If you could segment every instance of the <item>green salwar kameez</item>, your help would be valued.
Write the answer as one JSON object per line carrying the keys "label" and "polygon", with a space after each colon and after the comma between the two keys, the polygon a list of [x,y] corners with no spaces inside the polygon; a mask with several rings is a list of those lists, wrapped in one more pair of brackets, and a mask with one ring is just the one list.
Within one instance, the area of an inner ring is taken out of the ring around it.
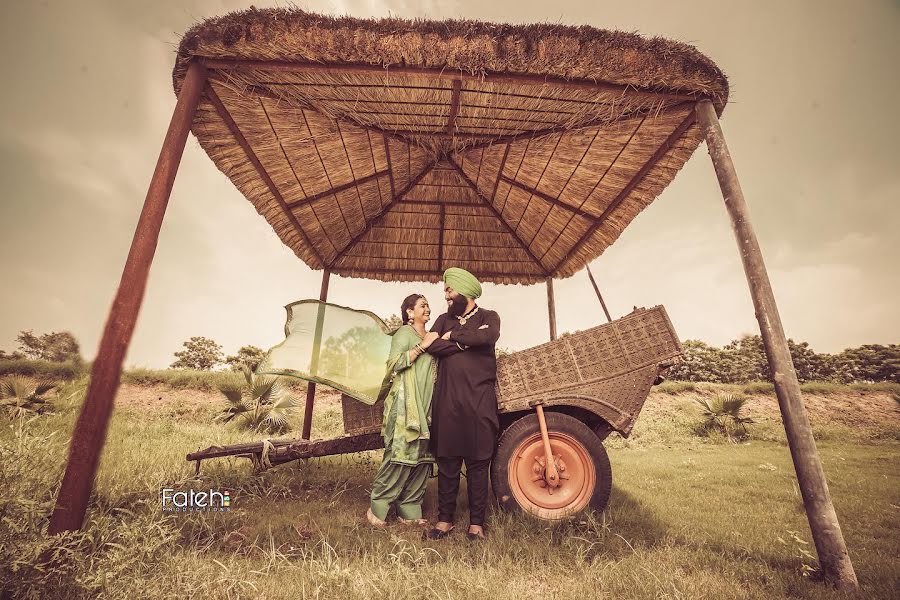
{"label": "green salwar kameez", "polygon": [[399,517],[410,520],[422,518],[422,503],[434,459],[429,449],[430,439],[431,404],[436,370],[435,360],[428,353],[420,354],[413,363],[409,364],[409,351],[422,340],[411,325],[403,325],[393,336],[389,356],[386,383],[381,395],[385,400],[382,432],[385,448],[382,462],[375,476],[371,498],[371,511],[378,519],[385,520],[391,505],[395,505]]}

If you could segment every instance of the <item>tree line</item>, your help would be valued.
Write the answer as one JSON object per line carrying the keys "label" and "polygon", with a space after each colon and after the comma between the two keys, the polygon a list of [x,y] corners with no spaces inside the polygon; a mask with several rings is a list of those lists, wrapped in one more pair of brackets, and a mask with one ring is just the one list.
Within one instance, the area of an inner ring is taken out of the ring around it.
{"label": "tree line", "polygon": [[[742,337],[719,348],[698,340],[688,340],[683,343],[683,355],[678,363],[669,370],[666,378],[680,381],[722,383],[746,383],[754,381],[772,381],[761,337],[756,335]],[[900,383],[900,345],[867,344],[834,354],[816,353],[807,342],[788,341],[799,382],[822,381],[839,383],[862,382],[889,382]],[[194,336],[182,343],[182,349],[174,353],[175,360],[169,368],[202,370],[207,371],[226,366],[235,371],[241,371],[244,365],[253,372],[266,354],[261,348],[251,345],[242,346],[235,355],[225,355],[221,345],[208,337]],[[36,336],[32,330],[24,330],[17,335],[18,350],[12,353],[0,352],[0,359],[29,359],[53,362],[82,362],[78,341],[70,332],[52,332]],[[389,326],[399,326],[400,320],[393,315],[386,320]]]}
{"label": "tree line", "polygon": [[[889,382],[900,383],[900,345],[894,344],[888,345],[870,344],[848,349],[836,354],[816,353],[807,343],[787,340],[799,382],[820,381],[840,383],[863,382]],[[682,344],[684,352],[679,362],[667,374],[667,379],[694,382],[731,383],[743,383],[772,380],[761,337],[760,335],[742,337],[719,348],[697,340],[688,340]]]}

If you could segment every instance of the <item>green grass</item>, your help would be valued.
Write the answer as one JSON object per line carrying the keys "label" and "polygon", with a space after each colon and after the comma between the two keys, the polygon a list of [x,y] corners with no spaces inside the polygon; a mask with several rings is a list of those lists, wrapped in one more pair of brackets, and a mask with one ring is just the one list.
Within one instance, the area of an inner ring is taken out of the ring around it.
{"label": "green grass", "polygon": [[[198,481],[183,455],[197,448],[259,438],[254,435],[209,423],[207,415],[193,412],[152,415],[126,410],[114,413],[85,531],[49,538],[44,533],[60,480],[78,404],[59,402],[57,413],[26,420],[0,421],[0,596],[52,598],[62,597],[155,598],[178,596],[297,598],[624,598],[891,598],[900,583],[895,557],[900,553],[900,474],[895,467],[900,451],[898,441],[824,436],[820,450],[839,517],[863,589],[858,594],[842,596],[814,580],[814,552],[786,445],[764,423],[753,427],[750,443],[734,444],[694,433],[696,417],[687,398],[672,397],[666,408],[639,422],[630,440],[609,439],[615,486],[608,511],[553,524],[491,510],[486,544],[471,545],[460,534],[443,543],[423,542],[418,532],[393,526],[383,532],[370,529],[362,519],[379,454],[369,453],[294,463],[256,474],[244,458],[207,461]],[[159,510],[159,490],[165,487],[232,490],[233,510],[227,513],[173,514]],[[334,435],[341,429],[339,408],[327,405],[316,414],[314,436]],[[434,485],[431,481],[426,506],[427,515],[434,518]],[[466,507],[464,490],[460,495],[462,516]]]}

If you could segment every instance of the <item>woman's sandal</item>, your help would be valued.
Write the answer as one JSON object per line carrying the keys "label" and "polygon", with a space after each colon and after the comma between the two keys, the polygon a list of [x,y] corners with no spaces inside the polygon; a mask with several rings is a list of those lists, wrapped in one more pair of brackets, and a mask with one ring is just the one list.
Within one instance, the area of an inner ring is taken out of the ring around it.
{"label": "woman's sandal", "polygon": [[424,527],[428,524],[428,520],[423,518],[417,519],[405,519],[401,517],[396,518],[400,524],[406,526],[413,526]]}
{"label": "woman's sandal", "polygon": [[372,511],[370,507],[366,513],[366,517],[368,521],[373,527],[380,528],[385,528],[387,525],[386,521],[379,519]]}

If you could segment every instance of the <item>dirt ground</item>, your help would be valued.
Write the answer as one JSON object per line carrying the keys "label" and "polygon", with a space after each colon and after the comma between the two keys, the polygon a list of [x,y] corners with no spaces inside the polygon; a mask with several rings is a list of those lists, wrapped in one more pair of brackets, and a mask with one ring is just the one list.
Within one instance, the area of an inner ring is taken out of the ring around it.
{"label": "dirt ground", "polygon": [[[900,423],[900,403],[888,392],[859,392],[848,390],[829,394],[803,393],[803,400],[812,425],[842,425],[850,427],[868,429],[880,429],[887,425]],[[642,411],[642,416],[665,416],[682,409],[682,403],[674,400],[678,398],[694,400],[703,397],[711,397],[715,392],[698,392],[684,392],[676,396],[660,393],[651,393]],[[774,394],[770,395],[762,394],[749,395],[745,411],[757,421],[772,420],[782,421],[777,399]]]}
{"label": "dirt ground", "polygon": [[[130,384],[122,384],[116,397],[115,404],[117,409],[129,409],[145,413],[155,413],[164,411],[171,408],[176,404],[189,409],[223,408],[226,404],[225,398],[218,392],[211,392],[189,389],[175,389],[161,384],[150,386],[145,386]],[[336,391],[319,386],[316,393],[316,406],[322,407],[334,405],[340,405],[340,393]],[[305,387],[293,388],[293,394],[301,400],[305,400]]]}
{"label": "dirt ground", "polygon": [[[803,398],[812,424],[834,424],[856,427],[877,429],[886,425],[900,423],[900,404],[887,392],[858,392],[847,390],[839,393],[827,394],[804,393]],[[155,413],[170,409],[176,404],[187,409],[197,409],[218,408],[224,406],[225,400],[219,393],[185,389],[173,389],[164,385],[144,386],[123,383],[116,398],[116,407],[130,409],[146,413]],[[664,416],[683,409],[684,404],[681,400],[691,400],[712,394],[712,392],[687,392],[674,396],[653,392],[643,408],[643,416]],[[750,395],[746,411],[757,420],[781,420],[777,399],[774,395]],[[319,385],[316,394],[316,407],[340,406],[340,393]],[[305,398],[305,390],[302,386],[294,389],[294,394],[301,400]]]}

